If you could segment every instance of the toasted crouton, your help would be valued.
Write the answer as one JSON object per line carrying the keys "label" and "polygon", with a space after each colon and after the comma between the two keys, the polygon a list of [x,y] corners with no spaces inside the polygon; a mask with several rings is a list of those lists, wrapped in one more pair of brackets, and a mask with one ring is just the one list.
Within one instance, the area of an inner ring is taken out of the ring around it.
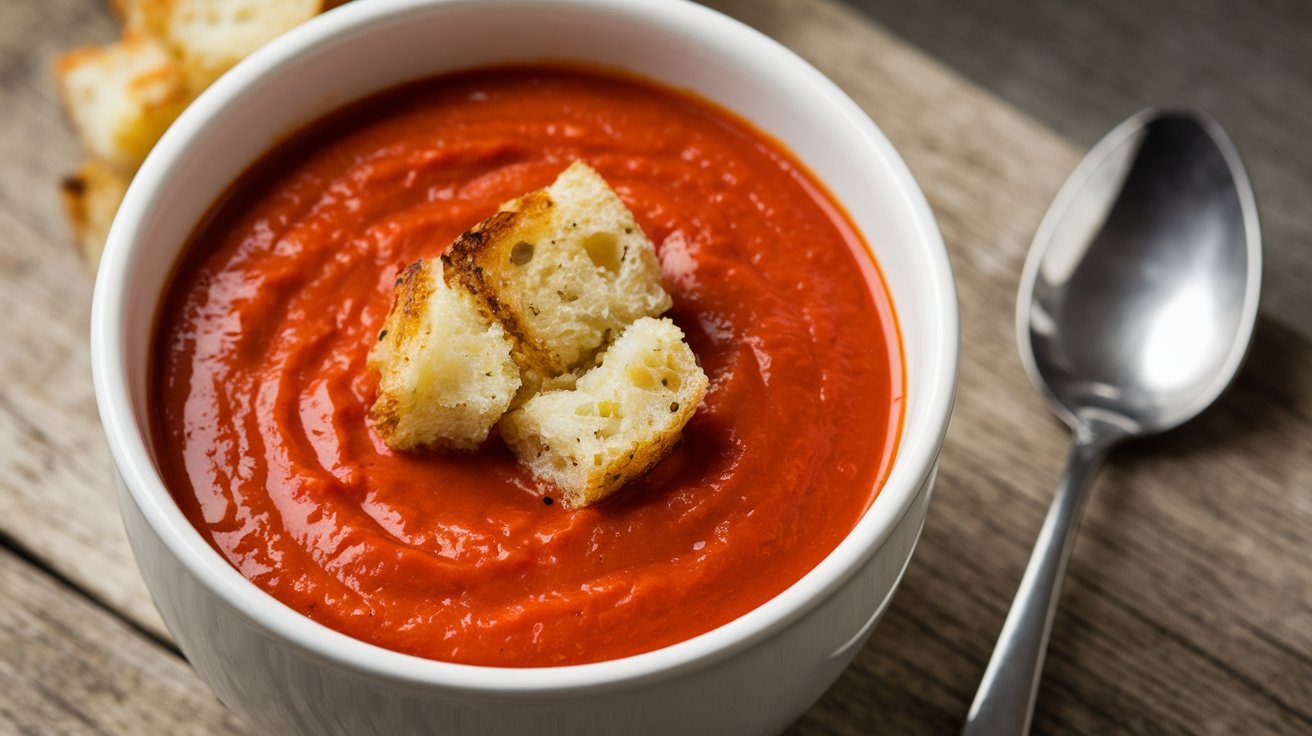
{"label": "toasted crouton", "polygon": [[119,22],[125,26],[131,26],[136,20],[137,12],[136,8],[137,0],[109,0],[109,7]]}
{"label": "toasted crouton", "polygon": [[111,6],[124,25],[123,39],[106,47],[77,49],[56,61],[56,81],[70,120],[92,161],[64,180],[62,197],[78,243],[92,266],[96,264],[109,226],[128,181],[155,143],[186,105],[214,79],[255,48],[299,22],[338,2],[309,0],[110,0]]}
{"label": "toasted crouton", "polygon": [[140,22],[149,34],[160,39],[181,62],[189,86],[197,91],[203,89],[246,56],[270,40],[322,11],[325,4],[322,0],[124,0],[122,14],[132,22]]}
{"label": "toasted crouton", "polygon": [[515,358],[526,375],[535,374],[547,379],[590,365],[598,349],[637,318],[662,314],[672,304],[663,288],[654,248],[619,197],[593,168],[577,160],[548,187],[503,204],[501,211],[459,237],[443,257],[448,283],[461,285],[480,300],[516,339]]}
{"label": "toasted crouton", "polygon": [[129,177],[100,162],[90,161],[85,163],[73,174],[63,180],[61,188],[61,199],[75,238],[89,266],[94,270],[103,250],[110,226],[129,183]]}
{"label": "toasted crouton", "polygon": [[154,144],[190,100],[181,68],[162,45],[141,34],[128,34],[122,40],[103,47],[80,49],[61,56],[56,63],[57,84],[75,130],[90,155],[116,168],[126,175],[134,172]]}
{"label": "toasted crouton", "polygon": [[519,372],[510,355],[512,345],[501,326],[483,317],[469,295],[445,286],[440,262],[435,261],[419,261],[406,269],[396,284],[394,302],[367,363],[379,372],[379,394],[370,412],[376,428],[388,445],[399,450],[432,447],[473,450],[485,440],[491,428],[504,413],[520,385]]}
{"label": "toasted crouton", "polygon": [[555,484],[564,494],[565,504],[574,508],[592,505],[650,468],[672,449],[707,390],[708,380],[687,344],[680,329],[667,319],[640,318],[625,330],[603,355],[601,364],[581,376],[574,390],[542,392],[506,416],[499,425],[503,438],[535,476]]}

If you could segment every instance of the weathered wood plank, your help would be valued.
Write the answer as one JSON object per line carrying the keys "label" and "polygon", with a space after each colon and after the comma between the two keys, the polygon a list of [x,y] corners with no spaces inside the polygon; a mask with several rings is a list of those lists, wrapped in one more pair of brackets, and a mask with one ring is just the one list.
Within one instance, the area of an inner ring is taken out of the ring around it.
{"label": "weathered wood plank", "polygon": [[98,598],[158,635],[167,636],[131,559],[115,501],[111,469],[92,394],[87,346],[91,279],[70,240],[55,194],[59,177],[74,166],[80,155],[55,103],[51,72],[55,53],[110,37],[114,25],[103,4],[63,0],[43,3],[5,3],[0,6],[0,93],[5,109],[0,122],[0,246],[0,319],[7,346],[0,354],[0,445],[6,449],[0,464],[0,531]]}
{"label": "weathered wood plank", "polygon": [[13,281],[0,291],[0,323],[6,324],[11,348],[0,351],[0,373],[7,379],[0,383],[0,445],[6,449],[0,464],[0,531],[110,605],[160,635],[166,635],[134,565],[118,513],[109,460],[94,403],[86,343],[90,295],[84,270],[72,249],[50,244],[5,210],[0,210],[0,267]]}
{"label": "weathered wood plank", "polygon": [[19,734],[236,734],[247,732],[199,680],[186,662],[10,552],[0,548],[0,588],[6,597],[0,612],[0,732]]}

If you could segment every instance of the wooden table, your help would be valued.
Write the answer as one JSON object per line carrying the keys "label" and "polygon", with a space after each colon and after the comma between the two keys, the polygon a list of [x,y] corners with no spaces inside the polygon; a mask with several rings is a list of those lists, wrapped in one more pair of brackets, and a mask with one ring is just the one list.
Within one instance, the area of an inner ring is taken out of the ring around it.
{"label": "wooden table", "polygon": [[[934,207],[951,252],[962,304],[963,351],[959,397],[924,538],[889,613],[853,666],[793,729],[793,733],[953,733],[965,712],[1022,571],[1065,454],[1066,432],[1048,413],[1022,374],[1012,335],[1012,310],[1020,264],[1036,222],[1081,151],[999,99],[979,89],[834,0],[716,0],[711,3],[778,39],[815,63],[863,106],[903,153]],[[1312,722],[1312,344],[1267,313],[1242,376],[1218,405],[1181,431],[1117,451],[1099,479],[1070,571],[1040,694],[1035,730],[1041,733],[1311,733]],[[124,540],[92,394],[87,353],[90,280],[69,243],[53,184],[79,157],[54,102],[49,66],[58,50],[110,38],[115,32],[105,8],[92,0],[8,0],[0,5],[0,451],[0,733],[245,733],[245,729],[208,691],[179,655],[151,605]]]}

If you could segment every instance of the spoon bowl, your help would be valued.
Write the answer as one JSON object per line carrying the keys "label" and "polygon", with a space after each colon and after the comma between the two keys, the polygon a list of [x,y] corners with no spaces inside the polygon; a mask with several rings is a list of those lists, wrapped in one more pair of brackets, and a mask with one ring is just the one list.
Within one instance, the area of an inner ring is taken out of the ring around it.
{"label": "spoon bowl", "polygon": [[1250,343],[1260,293],[1261,245],[1257,214],[1249,182],[1235,149],[1217,123],[1194,111],[1148,109],[1136,114],[1109,133],[1073,172],[1039,227],[1022,275],[1017,312],[1018,343],[1027,374],[1075,436],[1067,465],[962,731],[967,736],[1002,736],[1028,733],[1056,605],[1091,477],[1110,449],[1125,438],[1162,432],[1189,420],[1211,404],[1234,378]]}
{"label": "spoon bowl", "polygon": [[1261,263],[1259,225],[1249,183],[1233,146],[1215,121],[1197,112],[1144,110],[1122,123],[1094,148],[1071,177],[1040,226],[1022,276],[1017,311],[1018,342],[1026,371],[1064,421],[1076,431],[1085,418],[1114,423],[1132,434],[1156,433],[1175,427],[1209,406],[1229,383],[1246,351],[1257,311]]}

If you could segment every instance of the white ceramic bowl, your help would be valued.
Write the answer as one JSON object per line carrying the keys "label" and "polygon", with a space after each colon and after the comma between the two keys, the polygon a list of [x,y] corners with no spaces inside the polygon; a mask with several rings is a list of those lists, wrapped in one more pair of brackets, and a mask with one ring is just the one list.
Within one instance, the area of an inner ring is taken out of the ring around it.
{"label": "white ceramic bowl", "polygon": [[[370,0],[352,3],[312,20],[251,56],[202,95],[169,130],[135,178],[112,229],[96,285],[92,325],[92,357],[99,409],[118,472],[122,510],[134,551],[163,618],[187,657],[224,702],[264,733],[556,733],[693,734],[763,733],[781,730],[818,698],[859,650],[890,600],[918,539],[953,398],[958,349],[957,306],[946,254],[930,210],[901,159],[864,113],[825,77],[785,48],[730,18],[681,0]],[[147,423],[149,349],[156,310],[176,258],[198,221],[228,185],[282,137],[351,101],[406,81],[482,64],[567,58],[625,69],[672,86],[690,89],[738,113],[783,142],[827,185],[865,235],[888,281],[903,336],[908,387],[905,428],[893,470],[877,500],[852,532],[820,565],[780,595],[740,618],[694,639],[638,656],[586,665],[535,669],[487,668],[425,660],[363,643],[305,619],[248,582],[209,546],[175,506],[157,471]]]}

